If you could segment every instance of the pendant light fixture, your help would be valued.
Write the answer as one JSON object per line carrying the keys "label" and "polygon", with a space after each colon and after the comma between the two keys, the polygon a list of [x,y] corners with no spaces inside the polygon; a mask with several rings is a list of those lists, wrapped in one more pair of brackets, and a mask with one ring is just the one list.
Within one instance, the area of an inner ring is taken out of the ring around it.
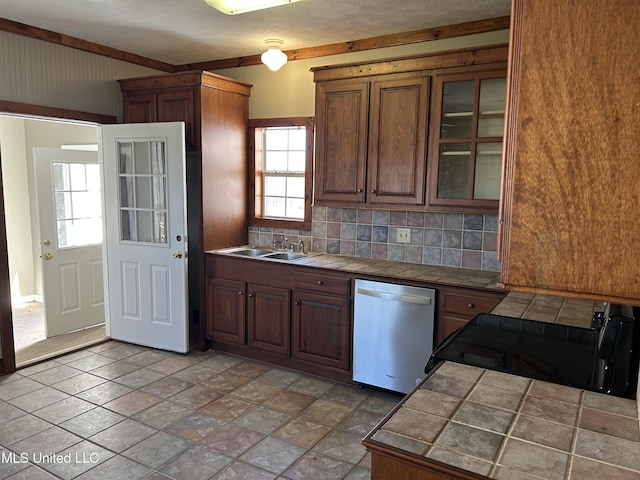
{"label": "pendant light fixture", "polygon": [[284,41],[277,39],[267,39],[265,42],[268,48],[261,56],[261,60],[270,70],[275,71],[279,70],[284,65],[287,63],[288,59],[287,55],[281,50]]}

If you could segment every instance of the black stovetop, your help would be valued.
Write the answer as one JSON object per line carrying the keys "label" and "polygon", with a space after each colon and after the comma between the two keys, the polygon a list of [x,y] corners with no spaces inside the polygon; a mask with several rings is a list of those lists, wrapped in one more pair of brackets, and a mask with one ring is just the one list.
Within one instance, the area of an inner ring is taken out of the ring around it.
{"label": "black stovetop", "polygon": [[[478,314],[464,326],[451,335],[435,349],[424,371],[429,372],[440,361],[445,360],[566,385],[578,388],[634,398],[629,394],[627,386],[612,389],[608,362],[602,359],[599,350],[601,334],[598,330],[489,314]],[[637,379],[637,367],[635,373]]]}

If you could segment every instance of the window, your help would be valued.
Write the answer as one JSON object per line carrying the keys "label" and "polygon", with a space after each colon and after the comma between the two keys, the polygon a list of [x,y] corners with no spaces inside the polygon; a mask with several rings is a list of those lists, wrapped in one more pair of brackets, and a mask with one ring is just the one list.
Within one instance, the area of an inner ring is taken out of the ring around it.
{"label": "window", "polygon": [[311,223],[312,159],[313,141],[313,119],[308,116],[298,118],[266,119],[249,120],[250,146],[249,150],[253,172],[250,191],[252,198],[250,205],[252,209],[250,223],[254,225],[309,230]]}
{"label": "window", "polygon": [[53,166],[54,188],[58,244],[58,248],[65,248],[99,244],[102,242],[102,215],[99,164],[71,163],[55,162]]}

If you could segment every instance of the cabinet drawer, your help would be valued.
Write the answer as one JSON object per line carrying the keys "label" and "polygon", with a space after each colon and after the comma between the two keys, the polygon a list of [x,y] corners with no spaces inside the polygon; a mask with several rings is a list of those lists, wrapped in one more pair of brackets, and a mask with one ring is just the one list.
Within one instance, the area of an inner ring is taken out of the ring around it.
{"label": "cabinet drawer", "polygon": [[350,279],[348,278],[331,276],[321,274],[303,273],[295,273],[295,290],[306,290],[342,296],[350,296]]}
{"label": "cabinet drawer", "polygon": [[499,302],[501,298],[493,297],[488,297],[463,293],[454,293],[444,292],[444,310],[447,314],[451,314],[461,316],[470,319],[478,313],[489,313]]}

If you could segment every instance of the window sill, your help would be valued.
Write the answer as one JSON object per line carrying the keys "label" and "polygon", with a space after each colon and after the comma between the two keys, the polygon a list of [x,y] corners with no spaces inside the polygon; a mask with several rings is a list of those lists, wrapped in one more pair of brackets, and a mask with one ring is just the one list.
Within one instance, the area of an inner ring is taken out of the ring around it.
{"label": "window sill", "polygon": [[299,230],[310,231],[311,227],[311,221],[302,221],[274,219],[268,218],[254,218],[249,220],[249,225],[252,226],[264,227],[279,228],[295,230]]}

